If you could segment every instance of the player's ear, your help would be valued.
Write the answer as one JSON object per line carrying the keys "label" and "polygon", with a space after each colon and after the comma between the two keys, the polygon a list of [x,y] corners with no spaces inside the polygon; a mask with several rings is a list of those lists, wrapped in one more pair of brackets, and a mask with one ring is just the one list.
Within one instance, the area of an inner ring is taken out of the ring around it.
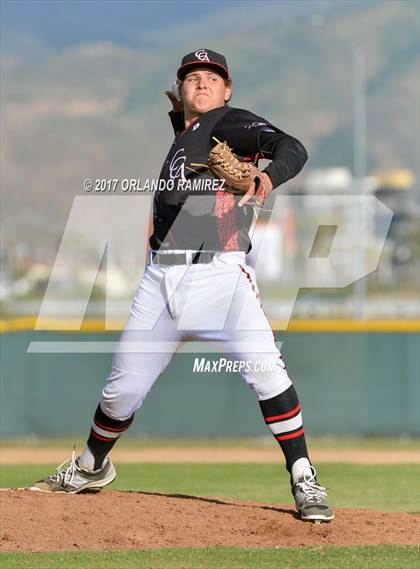
{"label": "player's ear", "polygon": [[232,94],[232,83],[230,79],[226,79],[228,80],[225,80],[225,93],[224,97],[225,103],[229,102],[231,98]]}

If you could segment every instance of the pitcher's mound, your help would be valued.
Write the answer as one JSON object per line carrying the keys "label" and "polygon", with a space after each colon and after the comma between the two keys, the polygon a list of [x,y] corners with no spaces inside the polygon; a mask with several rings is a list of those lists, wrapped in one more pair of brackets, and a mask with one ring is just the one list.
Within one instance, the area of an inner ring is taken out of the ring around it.
{"label": "pitcher's mound", "polygon": [[141,492],[104,491],[98,494],[85,494],[71,495],[63,493],[53,494],[10,489],[0,492],[2,519],[1,550],[6,551],[49,551],[91,549],[103,550],[132,548],[237,546],[242,547],[278,547],[318,545],[416,544],[420,528],[420,515],[384,512],[375,510],[336,509],[334,521],[319,525],[300,521],[291,505],[267,504],[229,499]]}

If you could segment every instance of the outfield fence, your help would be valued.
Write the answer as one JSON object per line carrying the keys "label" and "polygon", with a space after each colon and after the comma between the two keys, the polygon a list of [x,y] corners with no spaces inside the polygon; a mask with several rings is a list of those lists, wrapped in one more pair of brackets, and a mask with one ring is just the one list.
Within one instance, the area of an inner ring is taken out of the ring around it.
{"label": "outfield fence", "polygon": [[[419,432],[419,371],[420,351],[418,324],[408,323],[394,327],[365,324],[365,329],[355,326],[349,329],[301,324],[294,322],[287,331],[276,334],[289,373],[298,391],[303,407],[305,428],[310,434],[400,436],[417,436]],[[43,436],[84,435],[89,428],[91,417],[97,405],[103,383],[110,370],[113,343],[118,340],[119,332],[100,332],[92,324],[89,331],[75,332],[40,331],[17,329],[0,333],[1,351],[1,435],[5,437],[34,435]],[[254,394],[246,385],[238,373],[194,371],[194,358],[204,354],[178,353],[158,380],[137,416],[129,433],[173,437],[217,437],[259,436],[267,433]],[[46,343],[98,343],[109,348],[100,353],[29,353],[27,347],[35,342],[39,345]],[[222,355],[210,354],[213,361]]]}

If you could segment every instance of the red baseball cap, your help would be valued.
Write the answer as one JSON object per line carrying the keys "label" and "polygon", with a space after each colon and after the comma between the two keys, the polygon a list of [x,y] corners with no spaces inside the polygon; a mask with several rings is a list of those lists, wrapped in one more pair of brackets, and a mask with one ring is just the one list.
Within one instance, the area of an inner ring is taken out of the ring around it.
{"label": "red baseball cap", "polygon": [[229,79],[229,73],[225,57],[219,53],[206,49],[200,49],[190,53],[183,57],[181,65],[177,71],[177,77],[182,80],[189,71],[196,67],[207,67],[213,69],[225,79]]}

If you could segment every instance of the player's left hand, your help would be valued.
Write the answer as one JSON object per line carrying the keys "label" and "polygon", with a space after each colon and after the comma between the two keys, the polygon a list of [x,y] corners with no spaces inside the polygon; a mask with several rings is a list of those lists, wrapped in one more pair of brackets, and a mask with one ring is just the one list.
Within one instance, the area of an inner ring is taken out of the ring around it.
{"label": "player's left hand", "polygon": [[255,181],[252,181],[248,190],[241,199],[238,204],[240,208],[250,200],[255,197],[260,198],[263,202],[272,191],[273,187],[270,177],[265,172],[261,172],[261,181],[257,190]]}

